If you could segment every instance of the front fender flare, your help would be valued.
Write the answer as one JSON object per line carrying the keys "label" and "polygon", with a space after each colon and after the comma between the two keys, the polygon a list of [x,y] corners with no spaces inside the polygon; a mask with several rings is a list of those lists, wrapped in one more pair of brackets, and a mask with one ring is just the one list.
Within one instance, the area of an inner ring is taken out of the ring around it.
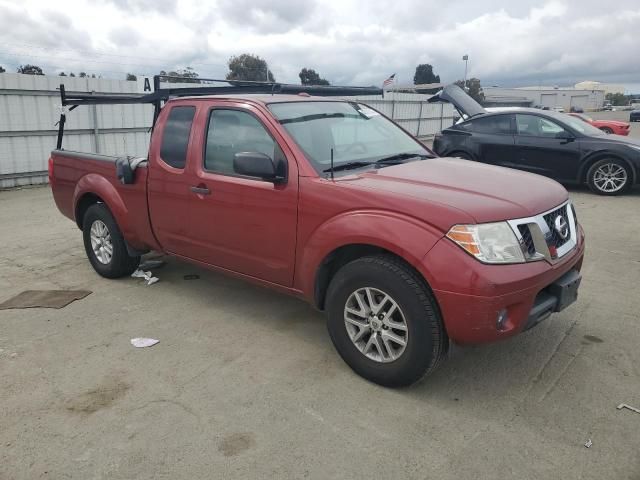
{"label": "front fender flare", "polygon": [[316,228],[303,244],[297,264],[295,285],[308,299],[313,300],[315,292],[316,273],[326,258],[337,249],[349,245],[367,245],[381,248],[393,253],[403,259],[421,273],[429,284],[432,279],[422,261],[425,256],[438,240],[443,237],[443,233],[438,229],[415,218],[399,213],[374,210],[348,211],[330,219]]}

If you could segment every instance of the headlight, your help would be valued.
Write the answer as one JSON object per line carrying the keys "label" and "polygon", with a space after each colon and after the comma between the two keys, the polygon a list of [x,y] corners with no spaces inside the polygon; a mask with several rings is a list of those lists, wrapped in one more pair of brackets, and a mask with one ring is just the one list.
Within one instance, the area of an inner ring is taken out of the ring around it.
{"label": "headlight", "polygon": [[482,262],[495,264],[504,263],[524,263],[525,260],[522,249],[511,227],[505,222],[500,222],[496,223],[491,223],[472,225],[456,225],[451,228],[446,236],[457,244],[467,252]]}

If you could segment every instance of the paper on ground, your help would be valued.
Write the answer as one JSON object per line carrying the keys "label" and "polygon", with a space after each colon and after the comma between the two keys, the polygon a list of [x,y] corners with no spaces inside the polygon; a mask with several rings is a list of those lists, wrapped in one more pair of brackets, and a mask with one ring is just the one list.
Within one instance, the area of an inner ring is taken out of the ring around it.
{"label": "paper on ground", "polygon": [[160,342],[158,341],[160,340],[149,338],[134,338],[130,340],[130,341],[133,346],[139,348],[150,347],[155,345]]}

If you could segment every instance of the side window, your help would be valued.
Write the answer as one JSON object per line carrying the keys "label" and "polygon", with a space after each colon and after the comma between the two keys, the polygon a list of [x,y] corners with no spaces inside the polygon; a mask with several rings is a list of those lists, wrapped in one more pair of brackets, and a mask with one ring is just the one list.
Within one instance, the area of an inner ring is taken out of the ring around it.
{"label": "side window", "polygon": [[182,169],[185,167],[189,138],[195,112],[195,107],[191,106],[178,106],[172,108],[170,112],[164,128],[160,156],[165,163],[175,168]]}
{"label": "side window", "polygon": [[512,134],[511,123],[511,115],[493,115],[493,116],[477,118],[472,121],[468,129],[473,132],[492,134]]}
{"label": "side window", "polygon": [[227,174],[234,174],[233,160],[236,153],[243,152],[258,152],[263,153],[274,159],[275,155],[276,143],[259,120],[249,113],[237,110],[223,109],[213,109],[210,114],[206,139],[204,166],[206,170]]}
{"label": "side window", "polygon": [[565,130],[556,123],[541,117],[533,115],[516,115],[517,130],[519,135],[546,137],[552,138],[557,136],[557,134],[562,132]]}

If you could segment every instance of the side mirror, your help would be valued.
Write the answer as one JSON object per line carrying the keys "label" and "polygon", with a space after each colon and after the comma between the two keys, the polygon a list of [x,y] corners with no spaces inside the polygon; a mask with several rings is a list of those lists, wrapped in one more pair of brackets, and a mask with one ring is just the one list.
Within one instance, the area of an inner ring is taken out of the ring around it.
{"label": "side mirror", "polygon": [[563,131],[556,134],[555,138],[570,141],[574,140],[575,138],[572,134],[566,131]]}
{"label": "side mirror", "polygon": [[277,175],[276,168],[272,159],[266,154],[259,152],[237,152],[234,156],[233,164],[235,173],[252,177],[257,177],[263,180],[276,183],[284,180],[284,178]]}

